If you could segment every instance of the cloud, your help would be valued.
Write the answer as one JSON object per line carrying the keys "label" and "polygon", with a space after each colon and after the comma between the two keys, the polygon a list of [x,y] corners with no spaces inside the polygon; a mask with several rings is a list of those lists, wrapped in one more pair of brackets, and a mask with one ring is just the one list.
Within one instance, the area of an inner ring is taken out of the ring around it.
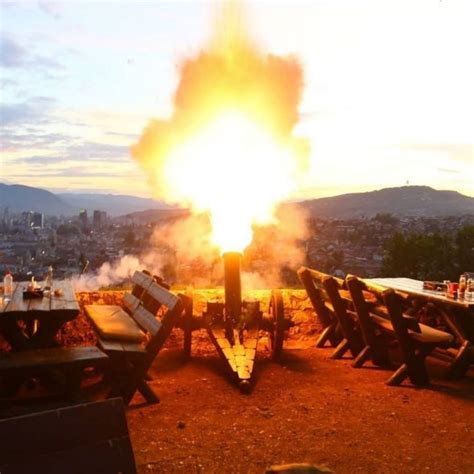
{"label": "cloud", "polygon": [[[36,154],[15,159],[15,162],[24,164],[30,166],[40,166],[60,164],[65,162],[96,163],[104,162],[109,163],[117,163],[130,162],[128,151],[128,147],[110,144],[86,142],[77,145],[55,148],[51,146],[49,148],[53,149],[51,154],[41,155]],[[63,143],[69,141],[77,140],[76,138],[58,134],[47,134],[37,137],[40,141],[34,142],[29,141],[28,148],[48,144],[46,140],[51,139],[50,145],[59,142]]]}
{"label": "cloud", "polygon": [[61,4],[55,2],[43,1],[39,1],[38,4],[39,9],[45,13],[47,15],[52,17],[57,20],[61,18],[62,8]]}
{"label": "cloud", "polygon": [[26,65],[28,57],[28,51],[18,43],[12,39],[8,37],[2,37],[0,40],[0,65],[7,68],[14,68],[23,67]]}
{"label": "cloud", "polygon": [[28,129],[24,131],[27,133],[20,133],[15,130],[5,128],[1,135],[2,141],[1,148],[10,151],[18,151],[36,148],[49,148],[53,145],[57,145],[59,143],[63,143],[72,139],[71,137],[60,133],[38,133],[34,130]]}
{"label": "cloud", "polygon": [[9,176],[18,180],[24,178],[29,179],[33,177],[38,178],[46,177],[45,178],[57,177],[62,178],[85,178],[83,177],[92,178],[121,178],[130,177],[134,178],[141,175],[137,173],[132,175],[128,172],[118,171],[116,170],[112,171],[108,169],[104,171],[92,169],[88,169],[83,166],[74,166],[53,170],[45,168],[43,164],[40,168],[29,168],[27,173],[15,173]]}
{"label": "cloud", "polygon": [[104,160],[121,161],[125,158],[129,161],[129,149],[127,146],[92,142],[85,142],[77,145],[71,146],[66,149],[66,156],[72,159],[79,159],[96,160],[100,161]]}
{"label": "cloud", "polygon": [[140,136],[139,134],[133,133],[127,133],[110,131],[105,133],[107,134],[105,135],[116,136],[121,137],[129,139],[136,141]]}
{"label": "cloud", "polygon": [[64,70],[64,66],[54,59],[34,52],[32,48],[28,48],[22,45],[8,34],[3,34],[0,38],[0,66],[10,69],[21,69],[36,70],[44,74],[49,74],[51,70],[57,71],[60,70]]}
{"label": "cloud", "polygon": [[7,78],[0,78],[0,89],[2,89],[6,90],[8,88],[18,87],[18,82],[15,80]]}
{"label": "cloud", "polygon": [[50,97],[38,96],[40,97],[33,97],[21,103],[3,104],[0,114],[0,126],[10,126],[25,125],[29,124],[33,125],[49,123],[52,119],[49,114],[56,101]]}
{"label": "cloud", "polygon": [[14,161],[16,162],[20,162],[27,165],[32,166],[40,166],[58,164],[65,162],[68,159],[63,156],[39,155],[33,155],[32,156],[20,158]]}
{"label": "cloud", "polygon": [[459,174],[462,173],[458,170],[451,169],[445,168],[438,168],[438,171],[444,173]]}
{"label": "cloud", "polygon": [[[447,155],[456,162],[471,165],[474,163],[474,144],[442,144],[404,144],[401,148],[409,150],[418,151],[428,153],[442,153]],[[443,171],[447,171],[444,168]]]}

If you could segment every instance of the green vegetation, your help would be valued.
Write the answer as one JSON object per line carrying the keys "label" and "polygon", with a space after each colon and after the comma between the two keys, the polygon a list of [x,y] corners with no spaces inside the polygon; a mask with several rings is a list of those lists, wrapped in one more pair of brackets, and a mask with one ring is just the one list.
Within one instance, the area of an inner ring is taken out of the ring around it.
{"label": "green vegetation", "polygon": [[383,262],[382,271],[382,276],[401,276],[424,280],[440,280],[449,279],[454,281],[458,279],[460,274],[465,271],[474,271],[474,225],[468,225],[459,229],[454,235],[436,232],[428,234],[413,233],[406,236],[398,232],[385,244],[385,257]]}

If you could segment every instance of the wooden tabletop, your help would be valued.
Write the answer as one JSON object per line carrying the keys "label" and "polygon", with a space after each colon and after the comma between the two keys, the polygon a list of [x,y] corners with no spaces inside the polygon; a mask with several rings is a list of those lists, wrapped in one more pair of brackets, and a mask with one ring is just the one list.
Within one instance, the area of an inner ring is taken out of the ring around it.
{"label": "wooden tabletop", "polygon": [[389,288],[414,296],[422,297],[433,302],[440,302],[472,309],[474,310],[474,300],[466,300],[463,298],[455,298],[447,297],[445,292],[427,290],[423,289],[423,281],[407,278],[376,278],[374,279],[370,279],[369,281],[384,287]]}
{"label": "wooden tabletop", "polygon": [[[40,298],[28,299],[23,298],[23,292],[27,287],[29,282],[16,282],[11,301],[5,302],[5,295],[3,305],[0,305],[0,314],[4,315],[9,314],[18,316],[25,315],[39,317],[43,314],[54,315],[72,319],[78,315],[79,311],[79,305],[76,299],[74,290],[70,280],[59,280],[54,281],[52,290],[48,296],[44,296]],[[53,291],[58,289],[62,290],[62,296],[55,296]]]}

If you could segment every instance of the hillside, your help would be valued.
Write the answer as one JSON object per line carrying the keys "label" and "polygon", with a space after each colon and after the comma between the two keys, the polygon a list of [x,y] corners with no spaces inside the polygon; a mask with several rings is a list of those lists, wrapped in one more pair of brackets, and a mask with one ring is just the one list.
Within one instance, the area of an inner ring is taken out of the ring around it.
{"label": "hillside", "polygon": [[[378,213],[389,213],[399,216],[428,216],[432,217],[453,215],[474,214],[474,199],[454,191],[439,191],[426,186],[405,186],[361,193],[355,193],[303,201],[299,203],[314,216],[339,218],[343,219],[353,217],[372,216]],[[0,207],[9,207],[10,211],[17,212],[32,210],[42,212],[48,215],[77,215],[80,209],[87,209],[90,214],[95,209],[105,211],[112,216],[123,216],[128,215],[142,221],[150,221],[181,215],[187,211],[170,207],[163,203],[155,200],[126,195],[87,193],[78,194],[72,193],[55,194],[43,189],[20,185],[9,185],[0,183]]]}
{"label": "hillside", "polygon": [[0,183],[0,206],[9,208],[10,212],[32,211],[41,212],[48,215],[71,215],[75,212],[72,207],[58,196],[46,190],[38,188],[21,185]]}
{"label": "hillside", "polygon": [[191,210],[182,208],[168,208],[164,209],[151,209],[143,211],[131,213],[127,214],[121,217],[129,218],[142,223],[147,223],[166,220],[172,220],[189,216]]}
{"label": "hillside", "polygon": [[455,191],[441,191],[425,186],[405,186],[394,188],[387,188],[369,192],[345,194],[337,196],[304,201],[299,203],[304,207],[314,216],[339,218],[364,217],[369,217],[379,213],[390,213],[397,216],[428,216],[432,217],[453,215],[474,214],[474,198],[463,195]]}
{"label": "hillside", "polygon": [[94,210],[100,210],[105,211],[112,216],[116,216],[135,212],[139,212],[151,209],[166,209],[169,207],[156,200],[128,195],[102,194],[93,193],[61,193],[57,195],[75,210],[75,213],[82,209],[87,209],[90,214]]}

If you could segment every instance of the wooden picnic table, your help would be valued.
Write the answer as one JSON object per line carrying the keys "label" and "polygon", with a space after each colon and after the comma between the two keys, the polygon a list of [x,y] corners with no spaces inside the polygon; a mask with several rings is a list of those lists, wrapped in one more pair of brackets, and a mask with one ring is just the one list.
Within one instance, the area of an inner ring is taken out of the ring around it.
{"label": "wooden picnic table", "polygon": [[[50,294],[39,298],[27,299],[23,298],[23,291],[27,289],[28,282],[19,282],[15,284],[13,294],[10,301],[4,301],[0,308],[0,333],[11,346],[13,351],[54,347],[56,334],[65,323],[76,318],[79,313],[79,305],[76,299],[73,287],[69,280],[54,281]],[[54,295],[55,290],[63,290],[59,297]]]}
{"label": "wooden picnic table", "polygon": [[[464,375],[468,369],[470,364],[474,363],[474,300],[463,298],[454,298],[447,296],[445,292],[436,291],[423,289],[423,281],[407,278],[376,278],[369,281],[381,286],[392,289],[405,295],[407,303],[408,312],[412,314],[417,312],[423,308],[428,306],[434,309],[444,322],[449,330],[456,337],[457,348],[454,352],[454,359],[451,365],[451,371],[452,375]],[[444,355],[448,354],[451,352],[439,351]]]}

